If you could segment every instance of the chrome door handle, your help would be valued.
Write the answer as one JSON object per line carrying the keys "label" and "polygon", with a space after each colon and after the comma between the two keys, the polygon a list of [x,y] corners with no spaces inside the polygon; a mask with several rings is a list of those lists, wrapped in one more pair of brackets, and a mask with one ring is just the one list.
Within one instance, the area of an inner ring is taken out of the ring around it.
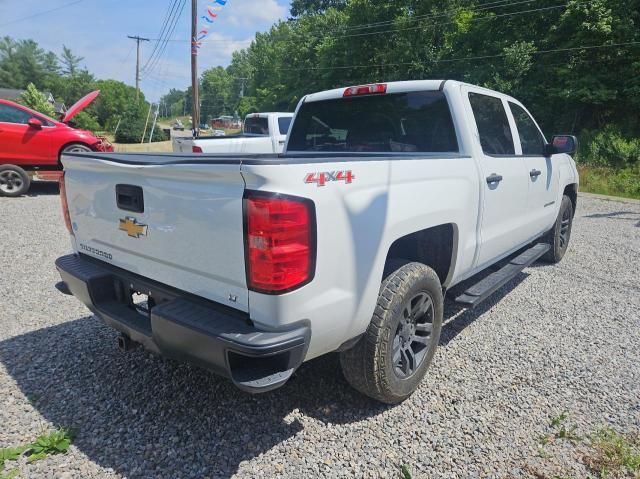
{"label": "chrome door handle", "polygon": [[532,179],[537,178],[540,174],[541,176],[541,172],[540,170],[532,169],[529,174]]}
{"label": "chrome door handle", "polygon": [[486,177],[486,180],[487,184],[500,183],[503,179],[504,178],[500,175],[493,173],[492,174]]}

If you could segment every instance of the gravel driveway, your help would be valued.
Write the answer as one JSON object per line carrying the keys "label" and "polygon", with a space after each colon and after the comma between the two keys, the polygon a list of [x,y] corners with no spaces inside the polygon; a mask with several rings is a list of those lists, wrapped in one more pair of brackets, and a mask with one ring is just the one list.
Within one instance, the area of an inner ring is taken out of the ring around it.
{"label": "gravel driveway", "polygon": [[610,201],[580,196],[570,251],[559,266],[539,265],[529,268],[480,309],[464,312],[448,301],[441,345],[426,381],[414,396],[397,407],[385,407],[362,397],[346,386],[334,354],[306,363],[283,389],[256,397],[237,391],[228,381],[191,366],[159,358],[140,350],[122,354],[116,347],[116,333],[99,322],[76,299],[59,294],[52,286],[58,279],[52,262],[70,248],[54,185],[34,185],[32,196],[16,199],[0,198],[0,448],[30,441],[43,431],[58,426],[73,428],[77,434],[69,453],[30,464],[19,461],[20,478],[148,477],[152,478],[247,477],[400,477],[401,465],[406,465],[414,477],[551,477],[556,474],[580,479],[588,475],[574,448],[557,446],[542,455],[539,437],[549,432],[549,418],[564,412],[583,434],[605,424],[624,432],[640,431],[640,203]]}

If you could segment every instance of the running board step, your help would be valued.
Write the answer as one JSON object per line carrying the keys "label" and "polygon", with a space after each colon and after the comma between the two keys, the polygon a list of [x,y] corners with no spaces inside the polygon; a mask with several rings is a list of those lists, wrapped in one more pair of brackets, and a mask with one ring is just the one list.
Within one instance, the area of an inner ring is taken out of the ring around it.
{"label": "running board step", "polygon": [[516,276],[525,268],[530,265],[543,255],[550,249],[550,245],[545,243],[539,243],[530,248],[511,260],[510,262],[499,270],[486,277],[468,289],[462,294],[456,298],[455,302],[463,304],[469,307],[475,307]]}

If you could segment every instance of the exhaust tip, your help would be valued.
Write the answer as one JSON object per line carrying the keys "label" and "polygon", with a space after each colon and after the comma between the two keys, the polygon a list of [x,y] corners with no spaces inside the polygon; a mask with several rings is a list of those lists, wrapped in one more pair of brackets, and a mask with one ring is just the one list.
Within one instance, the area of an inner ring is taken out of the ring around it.
{"label": "exhaust tip", "polygon": [[123,334],[121,334],[117,339],[118,348],[123,352],[127,352],[135,348],[137,344],[137,343],[133,341],[127,336]]}

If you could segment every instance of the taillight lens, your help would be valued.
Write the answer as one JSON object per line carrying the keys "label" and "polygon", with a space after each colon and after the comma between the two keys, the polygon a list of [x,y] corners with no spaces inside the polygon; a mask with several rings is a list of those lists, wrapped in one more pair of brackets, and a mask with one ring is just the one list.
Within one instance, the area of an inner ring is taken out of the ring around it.
{"label": "taillight lens", "polygon": [[350,87],[346,88],[343,94],[343,97],[347,97],[363,95],[378,94],[382,94],[386,93],[387,88],[387,84],[369,84],[367,85],[363,85]]}
{"label": "taillight lens", "polygon": [[66,191],[65,180],[65,175],[64,170],[59,179],[59,191],[61,202],[62,210],[66,226],[70,234],[73,235],[73,231],[69,213],[68,206]]}
{"label": "taillight lens", "polygon": [[194,146],[196,145],[192,146],[192,152],[195,153],[203,153],[203,151],[201,147],[199,146]]}
{"label": "taillight lens", "polygon": [[245,218],[246,226],[245,237],[247,256],[247,280],[249,288],[255,291],[273,294],[286,292],[308,283],[313,277],[315,261],[315,215],[313,203],[305,199],[255,193],[248,193],[245,197]]}

